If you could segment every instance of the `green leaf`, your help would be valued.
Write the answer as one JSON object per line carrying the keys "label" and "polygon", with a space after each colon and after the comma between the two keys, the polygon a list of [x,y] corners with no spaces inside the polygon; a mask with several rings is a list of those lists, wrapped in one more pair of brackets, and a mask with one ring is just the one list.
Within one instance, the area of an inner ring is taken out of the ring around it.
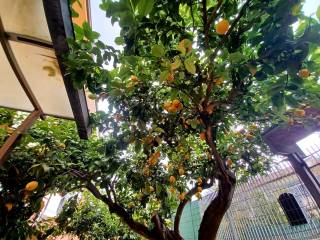
{"label": "green leaf", "polygon": [[194,59],[192,57],[188,57],[190,58],[187,58],[184,62],[185,67],[188,72],[192,74],[195,74],[196,72],[196,68]]}
{"label": "green leaf", "polygon": [[140,0],[137,6],[138,12],[140,16],[145,16],[149,14],[152,10],[154,5],[154,0]]}
{"label": "green leaf", "polygon": [[125,42],[123,38],[121,37],[116,37],[114,41],[117,45],[123,45]]}
{"label": "green leaf", "polygon": [[161,45],[154,45],[152,48],[151,52],[153,56],[157,57],[161,57],[164,56],[165,52],[165,50],[163,46]]}
{"label": "green leaf", "polygon": [[84,34],[84,35],[88,40],[93,41],[99,38],[100,34],[99,33],[92,30],[91,27],[88,22],[84,22],[82,26]]}
{"label": "green leaf", "polygon": [[320,20],[320,6],[318,6],[316,13],[317,18]]}
{"label": "green leaf", "polygon": [[160,73],[160,81],[165,82],[169,74],[169,72],[170,71],[166,70]]}
{"label": "green leaf", "polygon": [[71,14],[72,18],[78,18],[79,17],[79,13],[77,12],[72,8],[71,10]]}
{"label": "green leaf", "polygon": [[179,68],[181,64],[181,61],[179,57],[175,57],[174,61],[175,62],[171,63],[171,70],[175,70]]}
{"label": "green leaf", "polygon": [[234,52],[236,53],[231,53],[229,56],[230,62],[234,64],[237,63],[238,63],[244,60],[244,56],[239,52]]}
{"label": "green leaf", "polygon": [[75,24],[73,26],[74,28],[75,36],[77,40],[82,40],[84,36],[84,32],[83,30],[79,25]]}

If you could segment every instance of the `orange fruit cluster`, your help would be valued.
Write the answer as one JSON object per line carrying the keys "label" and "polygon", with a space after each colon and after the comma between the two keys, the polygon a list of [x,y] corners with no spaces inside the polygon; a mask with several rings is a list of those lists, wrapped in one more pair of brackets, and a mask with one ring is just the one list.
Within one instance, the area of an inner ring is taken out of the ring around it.
{"label": "orange fruit cluster", "polygon": [[310,74],[308,69],[300,69],[299,72],[299,77],[303,78],[307,78],[311,75]]}
{"label": "orange fruit cluster", "polygon": [[186,193],[182,192],[184,193],[180,193],[178,196],[179,200],[182,201],[186,198],[185,197]]}
{"label": "orange fruit cluster", "polygon": [[165,102],[164,104],[164,108],[167,112],[172,113],[178,112],[179,111],[183,109],[183,105],[182,104],[179,100],[175,99],[176,100]]}
{"label": "orange fruit cluster", "polygon": [[294,110],[294,115],[298,117],[304,117],[305,115],[305,110],[301,109],[298,109]]}
{"label": "orange fruit cluster", "polygon": [[135,83],[139,82],[139,80],[137,76],[133,75],[131,75],[130,80]]}
{"label": "orange fruit cluster", "polygon": [[214,81],[214,84],[218,86],[222,85],[224,81],[223,77],[218,77],[220,78],[216,78]]}
{"label": "orange fruit cluster", "polygon": [[5,204],[5,206],[8,212],[12,210],[13,206],[14,205],[10,202],[9,202]]}
{"label": "orange fruit cluster", "polygon": [[174,184],[176,182],[176,178],[174,176],[170,176],[169,179],[170,184]]}
{"label": "orange fruit cluster", "polygon": [[174,74],[173,73],[169,73],[166,80],[167,80],[168,83],[172,83],[174,80]]}
{"label": "orange fruit cluster", "polygon": [[226,163],[227,167],[230,168],[232,166],[233,162],[230,158],[227,158]]}
{"label": "orange fruit cluster", "polygon": [[200,139],[202,140],[206,140],[206,136],[205,132],[201,132],[200,135]]}
{"label": "orange fruit cluster", "polygon": [[158,160],[161,154],[160,155],[160,151],[157,151],[151,155],[148,160],[148,164],[152,166],[155,166],[158,162]]}
{"label": "orange fruit cluster", "polygon": [[184,175],[185,173],[185,171],[183,167],[179,167],[178,170],[180,176]]}

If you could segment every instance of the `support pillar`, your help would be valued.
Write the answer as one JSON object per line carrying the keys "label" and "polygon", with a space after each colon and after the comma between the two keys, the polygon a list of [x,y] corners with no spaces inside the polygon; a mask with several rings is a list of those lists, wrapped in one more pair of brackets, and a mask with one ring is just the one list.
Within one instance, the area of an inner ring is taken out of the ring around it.
{"label": "support pillar", "polygon": [[36,110],[32,112],[12,134],[5,142],[1,147],[0,150],[0,167],[4,164],[8,157],[11,152],[21,137],[32,125],[41,115],[40,111]]}
{"label": "support pillar", "polygon": [[298,154],[294,153],[289,155],[288,154],[288,159],[290,162],[296,173],[300,178],[308,190],[315,201],[319,209],[320,209],[320,184],[319,182],[305,162],[303,158],[301,158]]}

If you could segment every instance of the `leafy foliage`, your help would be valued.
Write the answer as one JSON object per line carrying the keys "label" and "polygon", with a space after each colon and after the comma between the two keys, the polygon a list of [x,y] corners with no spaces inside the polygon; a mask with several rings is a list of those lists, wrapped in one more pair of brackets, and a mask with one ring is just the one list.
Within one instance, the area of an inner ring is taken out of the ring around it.
{"label": "leafy foliage", "polygon": [[[194,195],[201,199],[201,189],[210,188],[217,179],[219,183],[219,191],[223,191],[228,184],[234,188],[234,171],[238,180],[244,180],[251,175],[262,173],[269,167],[271,159],[269,151],[262,141],[261,133],[275,123],[287,127],[302,123],[318,124],[319,116],[307,116],[308,108],[320,106],[319,59],[320,24],[317,19],[302,15],[300,0],[249,0],[245,1],[225,0],[213,1],[121,0],[117,1],[103,0],[100,6],[113,23],[118,22],[121,28],[121,35],[115,39],[116,43],[123,46],[123,51],[117,51],[99,40],[99,33],[94,32],[87,23],[75,27],[77,40],[69,40],[70,52],[64,59],[68,74],[76,87],[81,88],[85,86],[91,93],[90,98],[107,101],[107,108],[93,115],[90,123],[103,135],[100,139],[93,138],[86,142],[80,141],[70,123],[51,119],[37,123],[23,139],[1,172],[1,207],[9,199],[15,203],[12,211],[1,210],[9,217],[1,219],[4,223],[1,234],[10,237],[19,219],[25,224],[26,234],[30,232],[26,221],[35,210],[37,201],[48,191],[67,191],[86,188],[98,199],[108,205],[109,211],[116,214],[132,229],[147,239],[181,239],[177,226],[171,231],[173,215],[179,216],[184,205]],[[21,193],[26,183],[36,178],[39,182],[39,189],[32,194],[26,208]],[[89,205],[78,212],[89,221],[96,218],[101,224],[96,230],[100,232],[105,215],[93,214]],[[226,211],[232,197],[231,187],[223,196],[223,206],[214,210]],[[222,19],[229,23],[217,33],[215,25]],[[1,117],[8,126],[12,126],[12,117]],[[87,226],[81,225],[70,231],[85,230]],[[76,214],[73,224],[82,223]],[[108,64],[115,66],[112,70],[105,69]],[[3,133],[8,134],[8,127],[2,127]],[[297,28],[292,27],[297,22]]]}
{"label": "leafy foliage", "polygon": [[64,206],[56,221],[58,225],[54,229],[54,234],[72,233],[80,238],[80,240],[101,239],[120,239],[127,240],[140,239],[131,232],[130,232],[126,226],[122,224],[117,216],[111,215],[106,205],[94,197],[86,191],[82,193],[80,199],[78,195],[69,199],[67,203]]}

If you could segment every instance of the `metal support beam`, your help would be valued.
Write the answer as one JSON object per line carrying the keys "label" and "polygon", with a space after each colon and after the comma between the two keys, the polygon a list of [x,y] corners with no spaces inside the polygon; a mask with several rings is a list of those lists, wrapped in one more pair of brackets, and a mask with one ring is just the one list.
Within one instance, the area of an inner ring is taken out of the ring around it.
{"label": "metal support beam", "polygon": [[36,110],[32,112],[28,116],[22,123],[12,134],[5,142],[1,148],[0,151],[0,166],[2,166],[7,159],[7,158],[17,143],[20,138],[21,138],[22,134],[26,132],[39,117],[40,117],[41,113],[39,110]]}
{"label": "metal support beam", "polygon": [[13,71],[23,89],[30,101],[34,107],[34,109],[40,113],[40,117],[44,120],[44,115],[40,105],[37,100],[30,87],[22,71],[19,66],[19,65],[11,48],[10,44],[6,35],[4,27],[0,16],[0,41],[4,51]]}
{"label": "metal support beam", "polygon": [[289,155],[288,154],[288,159],[290,162],[295,171],[302,181],[314,199],[316,203],[320,210],[320,184],[317,179],[311,171],[310,169],[305,162],[298,154],[294,153]]}

